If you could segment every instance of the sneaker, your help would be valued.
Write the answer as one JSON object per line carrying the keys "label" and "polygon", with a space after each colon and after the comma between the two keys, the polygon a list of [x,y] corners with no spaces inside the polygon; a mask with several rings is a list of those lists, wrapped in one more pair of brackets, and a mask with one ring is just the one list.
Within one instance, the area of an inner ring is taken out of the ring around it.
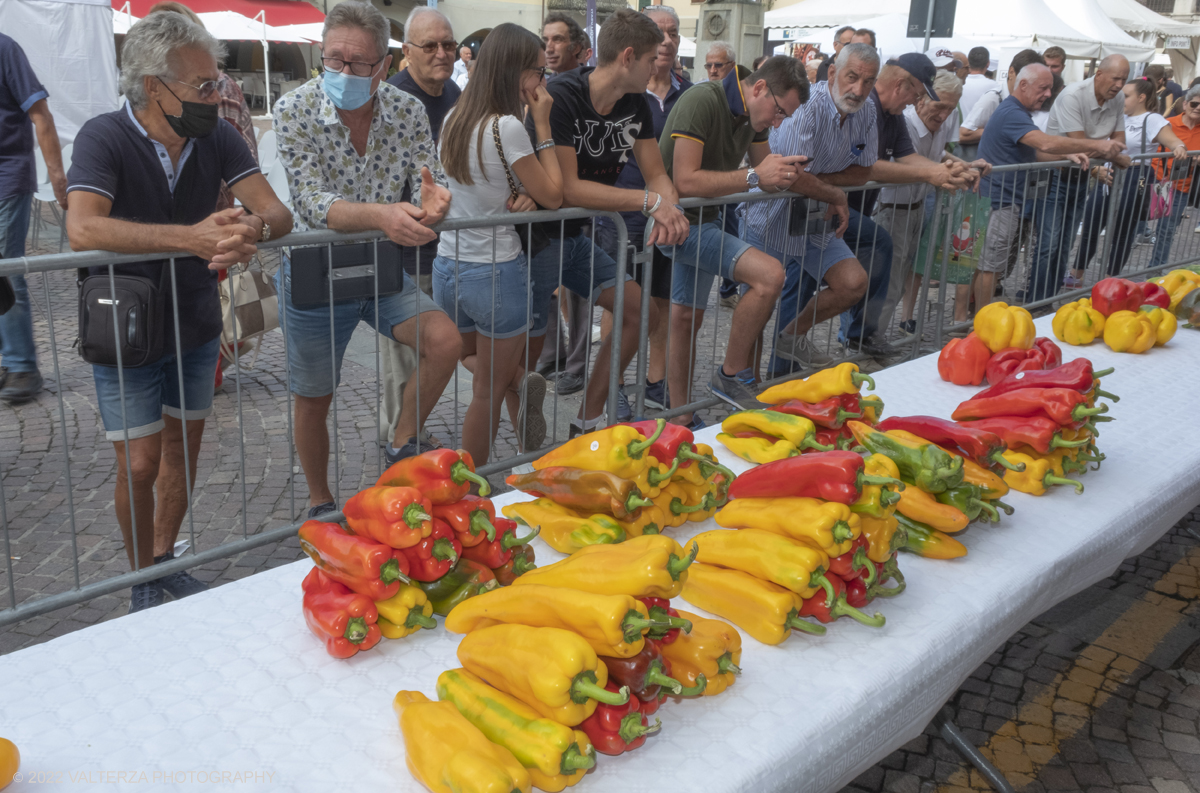
{"label": "sneaker", "polygon": [[576,393],[582,390],[584,385],[584,381],[582,375],[568,372],[563,372],[554,380],[555,392],[559,395],[564,396]]}
{"label": "sneaker", "polygon": [[556,373],[561,374],[567,363],[567,359],[565,355],[555,361],[551,361],[537,366],[537,373],[548,379],[550,375],[554,375]]}
{"label": "sneaker", "polygon": [[849,352],[854,353],[860,351],[872,357],[889,357],[895,355],[899,352],[876,333],[860,341],[853,340],[843,345]]}
{"label": "sneaker", "polygon": [[9,371],[7,367],[0,367],[0,389],[2,389],[6,381]]}
{"label": "sneaker", "polygon": [[3,386],[0,390],[0,400],[11,405],[27,402],[33,399],[43,388],[43,379],[39,372],[35,371],[29,372],[14,372],[10,371],[5,378]]}
{"label": "sneaker", "polygon": [[418,441],[417,437],[410,437],[406,443],[398,449],[394,449],[389,442],[384,449],[387,465],[390,466],[403,459],[421,454],[439,447],[428,441],[424,440]]}
{"label": "sneaker", "polygon": [[325,502],[312,507],[307,511],[307,518],[311,520],[319,517],[320,515],[336,511],[337,507],[336,503],[331,501],[332,502]]}
{"label": "sneaker", "polygon": [[571,419],[569,429],[568,440],[578,437],[604,427],[606,415],[602,413],[601,415],[591,420],[583,420],[576,418]]}
{"label": "sneaker", "polygon": [[707,427],[706,423],[694,414],[692,422],[687,425],[687,428],[694,433]]}
{"label": "sneaker", "polygon": [[1082,279],[1068,275],[1063,278],[1062,286],[1067,289],[1077,289],[1083,287],[1084,283]]}
{"label": "sneaker", "polygon": [[617,417],[619,422],[623,422],[630,421],[633,417],[631,407],[624,389],[624,384],[620,384],[616,395],[617,403]]}
{"label": "sneaker", "polygon": [[1200,224],[1198,224],[1194,230],[1194,233],[1200,233]]}
{"label": "sneaker", "polygon": [[748,368],[732,376],[725,375],[722,366],[718,365],[711,378],[709,386],[713,395],[740,409],[761,409],[766,406],[757,399],[757,385],[754,381],[753,370]]}
{"label": "sneaker", "polygon": [[915,334],[917,324],[915,319],[911,319],[909,320],[901,321],[899,324],[899,328],[902,334],[907,336]]}
{"label": "sneaker", "polygon": [[645,387],[644,400],[645,406],[660,410],[665,410],[669,403],[666,391],[666,383],[665,378],[657,382],[647,382]]}
{"label": "sneaker", "polygon": [[807,367],[816,367],[828,365],[834,361],[831,357],[814,349],[805,335],[796,335],[781,331],[777,336],[775,354],[782,358],[793,361]]}
{"label": "sneaker", "polygon": [[727,296],[721,297],[719,302],[720,306],[731,310],[736,309],[740,299],[740,295],[735,292],[734,294]]}
{"label": "sneaker", "polygon": [[545,440],[547,432],[547,423],[542,409],[546,392],[546,381],[543,376],[535,372],[528,372],[522,379],[520,387],[520,405],[517,417],[517,432],[520,436],[522,452],[539,449]]}
{"label": "sneaker", "polygon": [[[178,599],[208,590],[208,585],[195,578],[185,571],[178,571],[153,581],[174,598]],[[155,565],[175,558],[172,551],[154,559]]]}
{"label": "sneaker", "polygon": [[137,584],[132,587],[129,607],[127,615],[163,604],[166,598],[165,590],[158,580]]}

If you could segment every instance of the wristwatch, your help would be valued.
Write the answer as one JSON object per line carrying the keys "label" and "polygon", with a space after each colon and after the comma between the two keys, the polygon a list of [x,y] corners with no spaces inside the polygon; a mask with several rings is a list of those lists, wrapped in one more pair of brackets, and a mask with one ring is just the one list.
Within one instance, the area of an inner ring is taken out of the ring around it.
{"label": "wristwatch", "polygon": [[747,172],[746,181],[748,186],[752,188],[759,186],[759,178],[753,167],[749,167]]}
{"label": "wristwatch", "polygon": [[271,233],[270,226],[263,217],[252,213],[251,216],[258,217],[262,223],[262,229],[259,240],[261,242],[265,242],[271,240]]}

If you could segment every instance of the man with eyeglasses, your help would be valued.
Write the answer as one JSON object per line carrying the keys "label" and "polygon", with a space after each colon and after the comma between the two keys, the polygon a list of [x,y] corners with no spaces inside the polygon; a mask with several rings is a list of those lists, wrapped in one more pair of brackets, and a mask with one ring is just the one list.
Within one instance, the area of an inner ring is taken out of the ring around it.
{"label": "man with eyeglasses", "polygon": [[[323,33],[323,74],[280,99],[273,108],[279,155],[291,184],[293,204],[302,227],[352,232],[380,230],[396,245],[415,248],[436,239],[431,227],[442,221],[450,201],[424,108],[416,98],[381,80],[389,65],[389,23],[373,5],[351,1],[338,4],[327,15]],[[454,323],[406,272],[401,292],[345,300],[309,308],[297,308],[291,299],[293,276],[287,261],[277,277],[282,298],[290,371],[289,387],[295,395],[295,442],[309,490],[309,518],[337,509],[327,478],[330,443],[325,421],[338,383],[341,359],[358,323],[378,328],[381,335],[417,350],[417,377],[404,389],[399,417],[385,452],[388,465],[428,449],[430,444],[418,441],[422,427],[452,376],[462,344]],[[443,48],[452,58],[454,46]]]}
{"label": "man with eyeglasses", "polygon": [[733,47],[729,42],[717,41],[710,45],[706,55],[704,64],[705,76],[697,82],[715,81],[720,82],[736,67],[736,53]]}
{"label": "man with eyeglasses", "polygon": [[[68,182],[67,232],[74,251],[101,250],[132,254],[171,252],[177,257],[114,265],[114,275],[141,277],[161,286],[168,308],[149,322],[161,323],[166,352],[157,360],[141,367],[93,366],[96,395],[107,440],[113,443],[117,463],[115,506],[131,567],[141,569],[169,559],[190,500],[206,418],[213,409],[213,373],[222,327],[216,271],[251,259],[258,243],[288,233],[293,219],[268,184],[235,127],[218,119],[218,59],[224,54],[221,43],[180,14],[156,12],[132,26],[122,46],[121,88],[128,102],[124,108],[89,119],[76,138]],[[133,587],[130,612],[161,604],[167,592],[177,599],[208,588],[183,570]],[[223,179],[242,206],[214,212]],[[95,267],[90,275],[108,276],[109,267]]]}

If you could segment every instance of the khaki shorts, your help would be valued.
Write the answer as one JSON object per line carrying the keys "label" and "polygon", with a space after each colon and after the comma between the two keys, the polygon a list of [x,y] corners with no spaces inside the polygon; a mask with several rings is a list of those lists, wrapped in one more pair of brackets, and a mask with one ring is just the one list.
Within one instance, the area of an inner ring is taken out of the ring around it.
{"label": "khaki shorts", "polygon": [[1008,206],[993,210],[990,215],[983,255],[979,259],[977,267],[980,272],[1003,273],[1010,271],[1016,260],[1021,244],[1031,242],[1031,224],[1021,217],[1021,209],[1016,206]]}

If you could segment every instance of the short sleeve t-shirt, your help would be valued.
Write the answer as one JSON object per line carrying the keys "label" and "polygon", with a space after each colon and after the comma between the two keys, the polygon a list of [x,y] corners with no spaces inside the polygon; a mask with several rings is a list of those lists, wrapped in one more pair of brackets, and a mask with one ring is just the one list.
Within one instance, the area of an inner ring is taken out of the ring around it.
{"label": "short sleeve t-shirt", "polygon": [[[1154,138],[1171,123],[1164,117],[1157,113],[1146,112],[1135,116],[1125,115],[1123,122],[1125,134],[1125,153],[1131,157],[1156,152],[1159,148]],[[1144,128],[1145,144],[1144,149],[1142,142]]]}
{"label": "short sleeve t-shirt", "polygon": [[[701,170],[723,172],[737,170],[752,144],[768,144],[769,128],[756,132],[751,125],[741,83],[751,72],[740,64],[720,82],[712,81],[695,85],[682,94],[668,116],[659,144],[667,174],[673,176],[673,157],[675,140],[682,137],[701,143],[703,147]],[[689,209],[685,213],[691,224],[699,224],[700,209]]]}
{"label": "short sleeve t-shirt", "polygon": [[[452,198],[446,218],[450,219],[507,214],[506,204],[511,196],[508,180],[492,135],[492,123],[489,119],[484,122],[482,141],[483,171],[480,170],[478,129],[471,132],[468,156],[471,185],[465,185],[447,175]],[[512,225],[441,232],[437,255],[466,262],[501,262],[513,260],[521,253],[520,240]],[[521,120],[510,115],[500,117],[498,126],[502,148],[510,169],[517,161],[535,153]],[[522,184],[514,171],[510,173],[518,189]]]}
{"label": "short sleeve t-shirt", "polygon": [[1115,132],[1120,130],[1124,109],[1124,98],[1121,92],[1101,105],[1096,99],[1094,77],[1065,86],[1055,99],[1049,113],[1049,122],[1046,128],[1048,134],[1062,136],[1072,132],[1083,132],[1086,138],[1097,140],[1107,139]]}
{"label": "short sleeve t-shirt", "polygon": [[[994,165],[1032,163],[1036,161],[1036,149],[1019,142],[1028,132],[1039,131],[1031,116],[1031,112],[1012,95],[1000,104],[987,123],[980,142],[979,157]],[[1020,172],[992,175],[980,189],[989,192],[994,209],[1022,202],[1027,174]]]}
{"label": "short sleeve t-shirt", "polygon": [[37,102],[49,96],[36,77],[21,46],[8,36],[0,34],[0,201],[22,194],[30,194],[36,191],[36,173],[33,153],[34,139],[33,126],[27,111]]}
{"label": "short sleeve t-shirt", "polygon": [[[623,94],[608,114],[601,115],[593,107],[590,96],[590,77],[595,68],[583,67],[557,75],[547,83],[547,90],[553,99],[550,120],[552,138],[557,146],[566,146],[575,150],[578,179],[613,186],[632,154],[635,140],[653,140],[655,136],[651,110],[643,93]],[[566,220],[564,233],[568,236],[577,235],[589,220]],[[537,143],[533,119],[530,114],[525,121],[529,140]],[[554,236],[559,234],[555,223]]]}
{"label": "short sleeve t-shirt", "polygon": [[[68,192],[83,191],[99,194],[112,202],[109,216],[115,218],[145,224],[195,224],[214,212],[223,179],[231,188],[247,177],[261,172],[235,126],[222,120],[208,137],[191,139],[192,148],[172,190],[153,142],[145,135],[125,108],[95,117],[86,122],[75,139],[72,164],[68,174]],[[222,319],[217,290],[217,274],[196,256],[180,256],[175,259],[181,349],[186,352],[208,343],[222,331]],[[149,278],[157,283],[170,283],[164,259],[115,265],[115,273]],[[165,338],[168,351],[175,348],[174,321],[170,312],[165,318]],[[108,273],[106,268],[91,268],[91,274]]]}
{"label": "short sleeve t-shirt", "polygon": [[[873,88],[869,99],[875,104],[878,145],[879,149],[877,159],[884,161],[903,158],[916,152],[911,139],[903,113],[895,114],[887,112],[883,107],[877,91]],[[851,192],[847,196],[849,206],[868,216],[872,214],[876,200],[879,194],[879,189]]]}
{"label": "short sleeve t-shirt", "polygon": [[415,97],[425,106],[435,144],[439,141],[441,128],[446,116],[457,102],[461,94],[461,90],[452,79],[445,81],[441,96],[434,96],[426,93],[412,77],[407,69],[392,76],[386,82]]}

